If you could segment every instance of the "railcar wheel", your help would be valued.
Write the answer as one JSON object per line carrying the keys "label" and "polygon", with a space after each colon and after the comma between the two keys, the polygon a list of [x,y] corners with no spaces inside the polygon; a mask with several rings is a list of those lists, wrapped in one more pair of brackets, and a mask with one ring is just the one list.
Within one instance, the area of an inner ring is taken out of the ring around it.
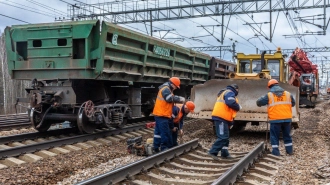
{"label": "railcar wheel", "polygon": [[120,124],[116,125],[116,128],[122,128],[126,125],[127,121],[127,118],[124,118],[122,122]]}
{"label": "railcar wheel", "polygon": [[45,112],[40,112],[42,113],[37,112],[33,107],[30,112],[30,120],[32,124],[33,127],[40,132],[45,132],[50,128],[51,124],[49,123],[42,123],[42,125],[38,127],[37,127],[41,122],[42,121],[45,114]]}
{"label": "railcar wheel", "polygon": [[85,106],[84,110],[87,117],[91,117],[93,115],[94,111],[94,105],[92,101],[90,100],[86,101],[85,104],[84,102]]}
{"label": "railcar wheel", "polygon": [[86,114],[86,112],[83,107],[80,107],[79,112],[78,110],[77,124],[78,128],[81,133],[93,133],[94,131],[97,127],[97,125],[93,123],[89,122],[88,118]]}

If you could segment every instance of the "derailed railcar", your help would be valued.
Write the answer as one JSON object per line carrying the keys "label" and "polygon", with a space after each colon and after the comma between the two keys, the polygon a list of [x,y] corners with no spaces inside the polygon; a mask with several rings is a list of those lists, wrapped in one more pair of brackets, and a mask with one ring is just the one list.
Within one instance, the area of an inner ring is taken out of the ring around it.
{"label": "derailed railcar", "polygon": [[212,58],[210,61],[209,78],[210,79],[227,79],[229,78],[229,74],[235,72],[236,70],[236,64],[225,60],[213,57]]}
{"label": "derailed railcar", "polygon": [[96,127],[121,127],[130,119],[135,117],[148,116],[153,107],[159,84],[166,82],[172,75],[181,78],[181,88],[177,93],[185,97],[189,96],[192,85],[202,83],[209,79],[211,56],[184,48],[174,44],[138,33],[104,21],[101,27],[99,21],[95,20],[85,21],[66,22],[43,24],[33,24],[13,26],[5,29],[6,48],[8,59],[8,68],[12,79],[23,80],[31,80],[32,86],[26,89],[28,93],[28,98],[17,98],[21,102],[26,102],[30,104],[30,118],[33,125],[38,131],[46,131],[54,123],[65,121],[70,121],[73,125],[77,125],[81,132],[92,133]]}

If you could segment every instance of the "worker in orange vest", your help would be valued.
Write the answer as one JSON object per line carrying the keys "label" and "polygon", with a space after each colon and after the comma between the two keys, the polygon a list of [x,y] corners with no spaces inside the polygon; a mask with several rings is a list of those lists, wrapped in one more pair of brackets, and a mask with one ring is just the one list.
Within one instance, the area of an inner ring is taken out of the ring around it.
{"label": "worker in orange vest", "polygon": [[226,89],[222,89],[218,94],[218,96],[212,112],[212,120],[214,121],[217,139],[212,146],[212,148],[208,151],[208,155],[212,157],[215,160],[220,160],[217,156],[221,150],[221,158],[225,159],[229,159],[234,158],[228,153],[229,141],[229,129],[232,125],[237,112],[243,108],[238,104],[238,100],[236,97],[238,94],[239,88],[237,84],[231,84],[226,87]]}
{"label": "worker in orange vest", "polygon": [[177,140],[178,134],[179,133],[182,137],[184,133],[183,130],[183,121],[187,114],[194,111],[195,107],[195,104],[191,101],[187,101],[187,102],[181,105],[176,105],[173,107],[172,114],[172,118],[169,123],[170,130],[172,131],[172,142],[173,146],[177,146],[178,144]]}
{"label": "worker in orange vest", "polygon": [[173,91],[180,88],[180,79],[176,77],[171,77],[169,81],[163,84],[159,87],[159,92],[158,92],[153,112],[156,124],[154,132],[154,136],[153,147],[155,152],[163,151],[171,147],[172,145],[172,141],[171,132],[169,126],[169,122],[172,116],[172,110],[175,102],[176,103],[181,103],[185,102],[185,98],[180,96],[173,95]]}
{"label": "worker in orange vest", "polygon": [[285,148],[287,154],[292,155],[293,151],[292,138],[290,134],[291,129],[292,113],[292,109],[295,105],[295,100],[291,94],[283,89],[278,85],[278,81],[275,79],[271,79],[268,83],[268,88],[271,90],[267,94],[259,98],[256,102],[257,106],[263,106],[268,105],[268,118],[270,125],[270,139],[272,147],[272,154],[280,157],[279,144],[280,131],[282,131]]}

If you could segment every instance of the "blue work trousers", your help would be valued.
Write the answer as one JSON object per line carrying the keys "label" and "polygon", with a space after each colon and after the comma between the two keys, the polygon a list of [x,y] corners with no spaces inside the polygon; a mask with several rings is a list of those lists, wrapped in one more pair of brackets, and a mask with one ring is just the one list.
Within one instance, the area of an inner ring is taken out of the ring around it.
{"label": "blue work trousers", "polygon": [[286,153],[291,154],[293,153],[292,137],[290,136],[291,126],[291,122],[285,122],[281,123],[271,123],[270,126],[270,137],[272,148],[272,154],[278,156],[280,156],[279,145],[279,141],[280,133],[282,130],[283,137]]}
{"label": "blue work trousers", "polygon": [[156,124],[154,132],[154,138],[153,145],[155,152],[158,152],[159,150],[163,151],[171,147],[172,147],[172,136],[171,132],[169,128],[169,120],[171,119],[164,117],[158,117],[154,116]]}
{"label": "blue work trousers", "polygon": [[224,157],[230,156],[229,155],[228,149],[229,143],[229,130],[228,126],[229,122],[225,121],[220,121],[214,120],[215,127],[217,139],[212,146],[212,147],[209,151],[210,154],[217,156],[220,150],[221,150],[221,156]]}

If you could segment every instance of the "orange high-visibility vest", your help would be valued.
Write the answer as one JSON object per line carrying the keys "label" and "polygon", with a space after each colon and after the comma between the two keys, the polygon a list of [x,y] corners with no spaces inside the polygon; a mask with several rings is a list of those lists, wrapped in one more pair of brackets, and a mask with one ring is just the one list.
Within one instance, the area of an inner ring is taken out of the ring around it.
{"label": "orange high-visibility vest", "polygon": [[[170,103],[166,102],[164,97],[162,95],[162,91],[166,88],[170,88],[167,86],[165,86],[161,88],[158,93],[157,96],[155,104],[153,111],[153,113],[155,116],[171,118],[172,114],[172,110],[174,103]],[[173,93],[172,94],[173,96]]]}
{"label": "orange high-visibility vest", "polygon": [[[227,106],[225,103],[224,97],[226,93],[227,93],[231,90],[226,90],[218,97],[213,109],[212,116],[216,116],[228,121],[233,121],[233,120],[236,116],[237,111],[234,110]],[[238,100],[236,97],[235,99],[238,104]]]}
{"label": "orange high-visibility vest", "polygon": [[292,106],[290,93],[286,91],[285,90],[281,97],[279,97],[274,94],[270,92],[268,94],[268,100],[269,98],[268,105],[268,114],[269,120],[277,120],[288,119],[292,119]]}
{"label": "orange high-visibility vest", "polygon": [[173,122],[176,124],[179,123],[179,122],[183,115],[182,111],[183,105],[175,105],[179,108],[179,112],[178,115],[174,118]]}

